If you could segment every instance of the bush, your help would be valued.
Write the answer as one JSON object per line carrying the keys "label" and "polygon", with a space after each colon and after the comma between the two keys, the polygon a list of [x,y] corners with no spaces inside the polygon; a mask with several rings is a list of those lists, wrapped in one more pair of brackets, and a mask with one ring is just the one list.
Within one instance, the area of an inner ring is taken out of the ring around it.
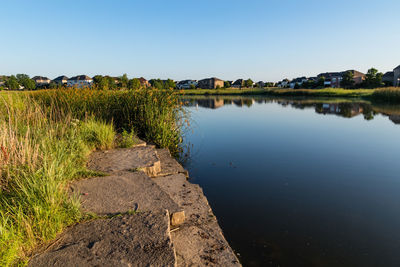
{"label": "bush", "polygon": [[134,131],[135,130],[132,130],[129,132],[125,130],[123,130],[123,132],[119,135],[117,139],[117,143],[118,147],[123,148],[130,148],[134,146],[138,143],[138,140]]}

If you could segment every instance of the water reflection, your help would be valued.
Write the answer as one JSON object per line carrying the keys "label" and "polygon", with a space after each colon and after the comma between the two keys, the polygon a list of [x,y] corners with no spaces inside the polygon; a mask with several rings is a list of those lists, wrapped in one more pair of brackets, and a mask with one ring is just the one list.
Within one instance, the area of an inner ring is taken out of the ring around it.
{"label": "water reflection", "polygon": [[185,143],[191,149],[184,166],[189,170],[192,181],[201,185],[229,242],[238,253],[244,266],[400,266],[400,193],[400,166],[398,162],[400,147],[400,128],[396,124],[400,124],[400,105],[387,105],[360,100],[338,99],[271,98],[251,96],[247,97],[213,97],[197,96],[184,98],[193,122],[191,131],[187,131]]}
{"label": "water reflection", "polygon": [[374,103],[367,101],[350,101],[346,99],[309,99],[283,98],[247,97],[234,97],[230,96],[224,97],[197,97],[183,98],[185,106],[194,107],[200,107],[204,108],[217,109],[227,105],[234,105],[238,107],[250,107],[254,104],[278,103],[283,106],[288,106],[299,109],[313,108],[316,113],[323,115],[335,115],[347,118],[352,118],[363,114],[364,120],[373,120],[375,115],[380,114],[387,116],[394,124],[400,124],[400,105],[386,105],[379,103]]}

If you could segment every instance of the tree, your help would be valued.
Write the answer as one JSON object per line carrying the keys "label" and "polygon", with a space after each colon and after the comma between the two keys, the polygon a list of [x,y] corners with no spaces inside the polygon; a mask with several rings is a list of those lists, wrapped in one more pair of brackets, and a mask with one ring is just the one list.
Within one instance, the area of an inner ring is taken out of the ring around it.
{"label": "tree", "polygon": [[32,90],[36,88],[36,86],[35,82],[31,79],[30,78],[27,74],[18,74],[17,73],[16,78],[19,84],[25,88],[25,89]]}
{"label": "tree", "polygon": [[378,72],[378,70],[374,68],[370,68],[372,69],[369,69],[366,75],[365,82],[364,80],[364,85],[369,88],[375,88],[381,86],[383,86],[382,80],[383,76],[383,74]]}
{"label": "tree", "polygon": [[104,78],[106,79],[108,88],[110,90],[115,90],[117,88],[116,79],[116,78],[109,76],[105,76]]}
{"label": "tree", "polygon": [[228,81],[224,81],[224,88],[230,88],[231,86],[230,82]]}
{"label": "tree", "polygon": [[120,87],[123,88],[127,88],[128,86],[129,79],[128,78],[127,74],[123,74],[119,79],[120,79]]}
{"label": "tree", "polygon": [[169,79],[167,79],[164,83],[164,89],[168,89],[175,88],[176,86],[175,82],[173,80]]}
{"label": "tree", "polygon": [[134,78],[130,80],[129,79],[128,88],[130,89],[134,89],[132,90],[139,89],[140,89],[141,85],[140,80],[138,78]]}
{"label": "tree", "polygon": [[253,86],[253,81],[251,79],[247,79],[244,83],[244,86],[247,87],[248,87],[248,88]]}
{"label": "tree", "polygon": [[325,85],[325,78],[326,77],[322,76],[318,79],[316,86],[319,87],[324,87]]}
{"label": "tree", "polygon": [[10,90],[15,90],[19,89],[19,84],[17,78],[13,75],[9,77],[5,82],[5,86]]}
{"label": "tree", "polygon": [[153,88],[159,89],[163,89],[164,87],[164,86],[163,82],[159,79],[151,79],[149,82]]}
{"label": "tree", "polygon": [[108,90],[108,82],[106,78],[101,75],[97,75],[93,77],[93,82],[96,88],[100,90]]}
{"label": "tree", "polygon": [[352,71],[348,71],[346,72],[345,72],[342,78],[341,85],[344,88],[352,88],[354,85],[355,84],[354,79],[354,73]]}

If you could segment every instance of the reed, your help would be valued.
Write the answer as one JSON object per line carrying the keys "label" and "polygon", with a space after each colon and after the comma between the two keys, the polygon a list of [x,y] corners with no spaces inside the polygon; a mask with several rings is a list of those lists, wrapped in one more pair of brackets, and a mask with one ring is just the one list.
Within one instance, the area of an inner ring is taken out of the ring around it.
{"label": "reed", "polygon": [[387,102],[396,103],[400,103],[400,87],[390,87],[386,88],[383,88],[375,90],[371,97],[372,98],[376,100]]}
{"label": "reed", "polygon": [[69,182],[75,179],[92,175],[85,167],[88,155],[94,150],[113,148],[116,144],[116,135],[120,130],[124,146],[130,146],[133,142],[125,139],[133,138],[134,132],[161,147],[167,147],[178,153],[180,140],[180,118],[182,111],[174,94],[169,91],[146,90],[142,91],[109,92],[88,90],[51,90],[25,93],[0,93],[0,266],[22,265],[27,262],[32,250],[48,242],[69,225],[82,220],[85,215],[80,212],[79,201],[69,196],[67,188]]}

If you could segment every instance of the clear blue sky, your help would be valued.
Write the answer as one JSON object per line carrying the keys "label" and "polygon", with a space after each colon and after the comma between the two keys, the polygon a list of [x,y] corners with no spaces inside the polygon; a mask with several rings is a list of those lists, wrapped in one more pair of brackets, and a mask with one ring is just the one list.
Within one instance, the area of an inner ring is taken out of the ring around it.
{"label": "clear blue sky", "polygon": [[0,74],[26,73],[30,75],[43,75],[52,78],[64,74],[68,76],[83,74],[91,76],[98,74],[121,75],[126,72],[130,77],[143,76],[147,78],[198,79],[214,76],[224,79],[249,78],[256,80],[275,81],[304,75],[312,76],[321,72],[355,69],[365,72],[370,67],[375,67],[384,72],[392,69],[400,64],[400,0],[337,0],[333,1],[311,0],[168,0],[149,0],[133,1],[113,0],[79,1],[3,0],[0,4]]}

